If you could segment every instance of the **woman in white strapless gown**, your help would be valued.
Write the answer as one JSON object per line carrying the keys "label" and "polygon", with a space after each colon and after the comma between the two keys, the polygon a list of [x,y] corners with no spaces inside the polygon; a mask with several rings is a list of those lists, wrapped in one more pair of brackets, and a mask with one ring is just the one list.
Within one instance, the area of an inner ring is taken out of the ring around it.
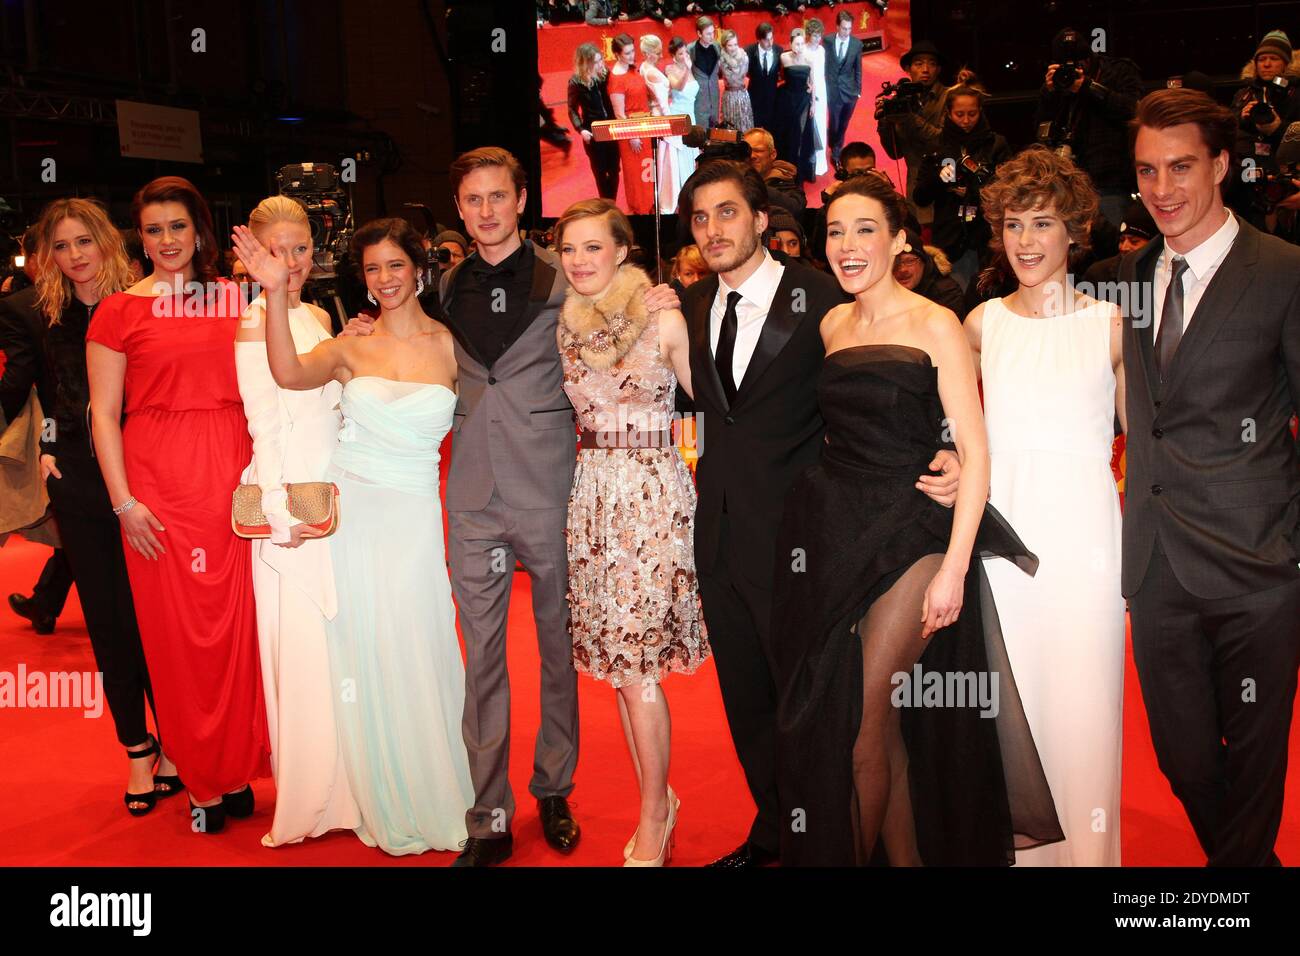
{"label": "woman in white strapless gown", "polygon": [[[1115,306],[1076,294],[1066,284],[1068,244],[1086,242],[1086,224],[1097,207],[1088,178],[1067,161],[1042,150],[1030,150],[1001,168],[988,202],[998,254],[1011,264],[1021,284],[1011,296],[986,302],[967,317],[966,326],[982,377],[991,462],[990,500],[1041,561],[1032,579],[993,560],[985,563],[1012,670],[1067,840],[1016,853],[1017,866],[1120,865],[1120,787],[1126,607],[1120,589],[1121,519],[1117,490],[1110,466],[1116,413],[1123,415],[1123,369],[1120,350],[1120,318]],[[1064,180],[1071,207],[1057,211],[1051,189]]]}
{"label": "woman in white strapless gown", "polygon": [[444,385],[356,375],[343,387],[344,426],[327,477],[340,487],[341,521],[330,547],[341,592],[338,615],[329,625],[331,669],[339,700],[335,712],[351,785],[361,809],[362,825],[356,830],[362,841],[396,855],[457,848],[466,838],[465,814],[474,797],[461,730],[464,698],[464,671],[455,626],[455,612],[446,565],[439,483],[439,445],[451,426],[457,395]]}
{"label": "woman in white strapless gown", "polygon": [[[262,677],[276,789],[274,816],[262,844],[271,847],[294,843],[337,829],[356,829],[361,817],[348,782],[335,725],[326,625],[337,609],[329,542],[304,540],[288,510],[284,483],[322,481],[340,431],[340,385],[333,381],[308,391],[281,390],[272,379],[265,342],[265,299],[259,298],[244,312],[234,345],[239,388],[253,443],[253,458],[240,480],[262,487],[262,507],[272,528],[271,539],[252,540],[252,570]],[[301,289],[312,260],[312,242],[307,215],[300,204],[281,195],[262,200],[250,216],[250,226],[264,243],[280,250],[292,268],[289,286],[289,324],[296,352],[305,353],[330,337],[327,314],[301,302]]]}
{"label": "woman in white strapless gown", "polygon": [[424,283],[415,263],[424,259],[419,237],[404,219],[380,219],[364,226],[355,234],[352,251],[370,293],[382,310],[371,335],[326,339],[302,357],[294,350],[287,314],[287,271],[281,258],[268,252],[245,227],[235,228],[236,252],[267,293],[267,353],[275,380],[281,387],[304,390],[342,381],[343,428],[326,476],[340,487],[340,523],[330,542],[339,611],[327,629],[336,720],[349,783],[362,817],[356,832],[364,842],[395,855],[457,849],[467,836],[465,817],[474,797],[462,734],[464,673],[445,558],[439,483],[439,445],[451,426],[455,403],[456,365],[450,331],[423,313],[416,298]]}

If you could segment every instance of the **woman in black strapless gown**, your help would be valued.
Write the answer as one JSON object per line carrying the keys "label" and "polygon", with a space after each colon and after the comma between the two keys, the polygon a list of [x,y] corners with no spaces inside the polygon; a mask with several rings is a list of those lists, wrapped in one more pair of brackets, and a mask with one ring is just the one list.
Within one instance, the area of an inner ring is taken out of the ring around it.
{"label": "woman in black strapless gown", "polygon": [[[1015,849],[1058,841],[1063,835],[1005,655],[980,558],[998,556],[1033,574],[1038,562],[991,506],[978,511],[987,494],[987,452],[971,360],[955,317],[898,286],[891,273],[905,201],[873,176],[842,186],[828,210],[827,256],[839,280],[858,301],[831,311],[821,324],[828,351],[817,390],[828,433],[821,458],[789,491],[778,541],[772,635],[774,673],[778,686],[778,791],[788,824],[780,850],[784,865],[849,865],[884,861],[896,865],[1010,865]],[[963,466],[956,510],[942,507],[916,488],[916,479],[952,430]],[[931,360],[932,352],[952,370],[942,382],[950,410],[940,400],[941,371]],[[874,337],[913,344],[852,344]],[[968,569],[963,551],[977,522]]]}
{"label": "woman in black strapless gown", "polygon": [[779,158],[792,163],[796,168],[800,181],[815,182],[816,127],[811,114],[812,98],[811,73],[812,67],[804,51],[804,36],[801,28],[796,28],[791,35],[791,50],[782,54],[783,82],[777,91],[774,106],[774,127],[773,134]]}

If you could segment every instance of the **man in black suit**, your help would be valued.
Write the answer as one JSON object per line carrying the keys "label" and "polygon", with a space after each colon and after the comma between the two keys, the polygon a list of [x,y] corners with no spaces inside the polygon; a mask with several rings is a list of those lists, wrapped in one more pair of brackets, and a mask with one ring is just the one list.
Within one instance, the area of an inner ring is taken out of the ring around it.
{"label": "man in black suit", "polygon": [[757,41],[747,47],[749,84],[748,88],[754,119],[754,126],[768,129],[772,128],[773,113],[780,69],[780,57],[784,49],[774,42],[774,28],[770,22],[761,22],[756,30]]}
{"label": "man in black suit", "polygon": [[829,114],[828,128],[832,164],[837,165],[848,127],[862,90],[862,61],[863,49],[861,41],[851,35],[853,22],[852,14],[843,9],[836,16],[837,32],[824,42],[827,98]]}
{"label": "man in black suit", "polygon": [[1147,95],[1136,108],[1134,154],[1140,194],[1164,238],[1121,260],[1120,279],[1131,289],[1152,290],[1131,311],[1124,338],[1128,423],[1126,502],[1123,531],[1123,590],[1130,603],[1134,655],[1159,764],[1181,801],[1211,866],[1280,865],[1274,849],[1282,813],[1288,745],[1300,650],[1300,461],[1288,424],[1300,405],[1300,250],[1257,230],[1225,209],[1220,188],[1231,167],[1236,121],[1231,111],[1194,89],[1165,89]]}
{"label": "man in black suit", "polygon": [[[691,366],[696,414],[702,421],[694,552],[702,603],[732,737],[758,812],[744,844],[712,865],[740,868],[774,862],[777,855],[781,821],[775,781],[776,692],[771,672],[770,623],[776,534],[786,491],[798,474],[817,460],[825,432],[814,389],[825,353],[818,326],[828,310],[848,299],[831,276],[799,264],[777,262],[760,243],[768,224],[768,192],[756,171],[744,163],[716,160],[701,164],[679,193],[679,213],[714,274],[688,287],[683,307],[691,338]],[[958,468],[955,454],[940,452],[930,467],[943,474],[920,476],[918,483],[934,499],[950,506],[955,498]]]}

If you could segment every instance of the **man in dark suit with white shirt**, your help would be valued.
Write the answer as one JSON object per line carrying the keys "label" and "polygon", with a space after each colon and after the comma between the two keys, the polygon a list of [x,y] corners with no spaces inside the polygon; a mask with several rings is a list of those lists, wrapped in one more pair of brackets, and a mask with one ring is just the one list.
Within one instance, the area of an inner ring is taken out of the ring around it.
{"label": "man in dark suit with white shirt", "polygon": [[1300,250],[1254,228],[1224,208],[1221,187],[1231,168],[1237,120],[1231,111],[1192,89],[1165,89],[1147,95],[1136,108],[1134,155],[1139,191],[1164,238],[1121,260],[1120,279],[1126,289],[1151,291],[1131,302],[1123,342],[1128,426],[1122,587],[1131,609],[1133,651],[1158,760],[1213,867],[1280,865],[1274,849],[1282,812],[1290,727],[1300,656],[1300,462],[1289,424],[1300,405]]}
{"label": "man in dark suit with white shirt", "polygon": [[[758,812],[742,845],[711,865],[741,869],[776,861],[781,825],[776,786],[776,692],[771,670],[770,625],[776,535],[787,490],[802,470],[816,462],[824,439],[824,424],[817,403],[816,382],[825,356],[819,321],[831,308],[849,299],[830,275],[802,265],[777,261],[760,244],[768,223],[768,193],[755,169],[739,162],[712,160],[700,165],[679,194],[679,213],[714,274],[687,288],[683,309],[688,325],[695,410],[702,423],[694,545],[700,594],[731,734]],[[940,450],[930,468],[942,474],[918,476],[918,487],[948,506],[955,500],[958,469],[956,455]]]}
{"label": "man in dark suit with white shirt", "polygon": [[837,15],[837,32],[823,43],[826,50],[825,63],[827,96],[829,113],[828,129],[832,164],[837,165],[848,127],[862,91],[862,65],[863,47],[861,41],[852,36],[853,15],[842,9]]}
{"label": "man in dark suit with white shirt", "polygon": [[755,126],[767,129],[773,128],[772,123],[776,92],[780,71],[780,58],[784,48],[774,42],[774,28],[770,22],[761,22],[756,30],[757,41],[746,48],[748,59],[749,92]]}

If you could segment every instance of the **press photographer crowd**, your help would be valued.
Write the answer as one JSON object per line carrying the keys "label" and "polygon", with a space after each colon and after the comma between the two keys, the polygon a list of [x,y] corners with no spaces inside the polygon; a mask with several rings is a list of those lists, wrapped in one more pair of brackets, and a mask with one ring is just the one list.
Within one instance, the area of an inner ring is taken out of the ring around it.
{"label": "press photographer crowd", "polygon": [[[580,143],[591,168],[588,192],[554,220],[527,220],[536,164],[494,143],[459,152],[446,171],[458,221],[441,223],[419,195],[394,215],[357,223],[339,168],[329,162],[288,164],[228,230],[215,226],[213,197],[170,169],[142,179],[121,222],[93,195],[55,197],[31,218],[0,300],[0,467],[10,467],[0,526],[61,547],[7,602],[40,636],[54,633],[74,582],[126,772],[112,810],[143,818],[183,791],[196,853],[250,839],[274,849],[344,831],[393,857],[440,850],[455,867],[500,865],[529,839],[554,863],[575,850],[590,812],[592,864],[655,868],[671,863],[675,839],[715,866],[1120,866],[1126,654],[1131,647],[1151,749],[1205,862],[1213,866],[1279,866],[1289,739],[1300,661],[1300,120],[1300,58],[1282,29],[1263,34],[1231,89],[1193,71],[1156,79],[1084,28],[1047,36],[1031,142],[1012,142],[989,121],[994,95],[957,52],[917,39],[898,59],[907,76],[866,89],[864,42],[842,2],[538,2],[539,31],[581,23],[615,35],[576,45],[563,124],[543,106],[538,128],[551,145]],[[528,788],[539,826],[515,826],[507,645],[538,655],[540,714]],[[712,768],[693,750],[705,712],[668,706],[711,660],[738,767]],[[608,691],[600,726],[618,743],[618,760],[579,764],[578,675]],[[764,19],[747,38],[721,26],[742,12],[802,19],[782,35]],[[728,771],[755,809],[710,806],[705,796]],[[622,795],[624,806],[569,802],[575,786]],[[532,621],[509,617],[516,579],[531,601]],[[1118,435],[1126,436],[1122,507],[1111,457]],[[694,414],[700,441],[684,455],[682,414]],[[851,135],[870,115],[883,153]],[[727,812],[744,840],[715,846]],[[624,830],[597,834],[598,807]]]}

